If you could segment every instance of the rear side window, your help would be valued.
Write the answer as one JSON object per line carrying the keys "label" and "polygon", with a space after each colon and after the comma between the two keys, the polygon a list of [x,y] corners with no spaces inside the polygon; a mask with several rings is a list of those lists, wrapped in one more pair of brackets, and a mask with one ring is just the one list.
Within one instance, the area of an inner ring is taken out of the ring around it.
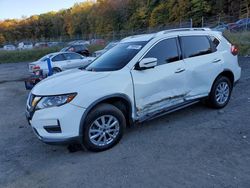
{"label": "rear side window", "polygon": [[65,53],[64,55],[68,61],[69,60],[80,59],[82,58],[79,54],[73,53]]}
{"label": "rear side window", "polygon": [[213,36],[210,37],[212,42],[215,46],[216,47],[219,45],[220,41],[216,38]]}
{"label": "rear side window", "polygon": [[54,57],[52,59],[53,62],[62,61],[66,60],[65,59],[65,58],[62,54],[58,54],[60,55],[57,55]]}
{"label": "rear side window", "polygon": [[209,39],[207,36],[183,36],[185,37],[181,37],[181,41],[182,47],[184,54],[185,58],[187,58],[199,56],[209,54],[213,52]]}
{"label": "rear side window", "polygon": [[214,51],[217,51],[217,48],[220,43],[220,42],[216,37],[212,36],[210,36],[210,38],[212,45]]}
{"label": "rear side window", "polygon": [[171,38],[173,39],[168,39],[161,41],[154,46],[144,57],[145,58],[157,58],[158,62],[158,65],[160,65],[177,61],[180,59],[179,56],[177,45],[176,38]]}

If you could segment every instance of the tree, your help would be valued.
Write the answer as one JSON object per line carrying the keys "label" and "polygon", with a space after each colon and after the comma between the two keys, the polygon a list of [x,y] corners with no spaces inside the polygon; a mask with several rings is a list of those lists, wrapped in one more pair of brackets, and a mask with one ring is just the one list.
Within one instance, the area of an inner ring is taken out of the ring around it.
{"label": "tree", "polygon": [[207,1],[203,0],[191,0],[191,8],[190,15],[193,20],[194,25],[200,25],[201,23],[201,19],[203,16],[207,16],[210,11],[211,11],[211,7]]}
{"label": "tree", "polygon": [[150,27],[155,27],[168,24],[179,24],[179,22],[189,21],[191,17],[195,26],[200,26],[202,16],[206,18],[213,17],[213,22],[215,16],[232,16],[232,19],[226,21],[229,22],[234,21],[239,18],[245,17],[249,14],[250,0],[164,0],[88,0],[77,4],[70,8],[56,12],[51,12],[39,15],[35,15],[28,18],[23,17],[22,19],[11,19],[0,21],[0,34],[6,42],[10,42],[27,39],[30,40],[47,40],[54,38],[64,37],[69,38],[79,37],[84,38],[93,37],[97,35],[104,36],[109,36],[114,32],[118,33],[124,31],[128,32],[141,30],[140,32]]}
{"label": "tree", "polygon": [[0,34],[0,45],[4,45],[4,44],[6,41],[4,36],[2,35],[4,34]]}
{"label": "tree", "polygon": [[144,29],[147,28],[148,24],[148,18],[147,7],[140,7],[140,8],[136,10],[136,11],[131,17],[129,21],[129,27],[134,30]]}
{"label": "tree", "polygon": [[154,8],[152,12],[150,17],[149,24],[150,27],[154,27],[158,25],[162,25],[167,23],[168,19],[168,11],[167,7],[165,3],[160,3],[159,5]]}

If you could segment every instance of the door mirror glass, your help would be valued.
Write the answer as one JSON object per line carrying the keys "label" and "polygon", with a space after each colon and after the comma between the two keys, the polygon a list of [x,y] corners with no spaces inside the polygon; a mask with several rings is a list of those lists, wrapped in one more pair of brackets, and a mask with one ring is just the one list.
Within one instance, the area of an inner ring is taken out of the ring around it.
{"label": "door mirror glass", "polygon": [[137,67],[141,70],[152,68],[155,68],[153,67],[157,66],[157,60],[158,62],[157,58],[146,58],[142,59],[139,63],[139,67]]}

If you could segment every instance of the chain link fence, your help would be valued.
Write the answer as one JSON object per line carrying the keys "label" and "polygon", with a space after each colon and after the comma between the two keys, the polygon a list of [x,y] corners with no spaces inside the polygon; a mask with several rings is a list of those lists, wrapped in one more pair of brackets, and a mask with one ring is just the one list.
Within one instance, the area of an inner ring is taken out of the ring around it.
{"label": "chain link fence", "polygon": [[118,41],[128,36],[142,34],[153,33],[164,30],[180,28],[204,27],[223,32],[235,34],[233,33],[243,33],[250,32],[250,19],[246,13],[246,16],[241,19],[236,18],[231,16],[218,16],[206,18],[207,17],[202,17],[194,22],[192,18],[185,20],[181,20],[177,23],[172,23],[161,25],[156,26],[158,27],[151,27],[134,30],[128,30],[112,31],[108,33],[92,33],[80,35],[70,36],[62,36],[58,38],[43,38],[36,40],[24,39],[20,41],[13,41],[13,44],[17,45],[19,43],[25,41],[31,42],[34,45],[40,42],[44,43],[55,42],[54,45],[58,45],[65,46],[70,42],[79,40],[83,41],[87,41],[90,43],[98,43],[105,44],[111,41]]}

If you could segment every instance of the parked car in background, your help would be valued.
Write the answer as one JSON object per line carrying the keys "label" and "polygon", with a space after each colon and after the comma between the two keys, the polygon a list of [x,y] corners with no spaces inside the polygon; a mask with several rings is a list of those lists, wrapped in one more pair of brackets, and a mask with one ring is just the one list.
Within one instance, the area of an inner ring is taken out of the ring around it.
{"label": "parked car in background", "polygon": [[83,40],[76,40],[74,41],[68,42],[68,45],[88,45],[91,43],[89,41]]}
{"label": "parked car in background", "polygon": [[7,50],[11,51],[12,50],[16,50],[16,47],[14,45],[8,44],[10,45],[5,45],[3,46],[3,50]]}
{"label": "parked car in background", "polygon": [[112,48],[118,44],[120,42],[110,42],[104,49],[97,51],[96,50],[93,54],[94,57],[98,57],[104,53]]}
{"label": "parked car in background", "polygon": [[219,32],[204,28],[187,28],[185,29],[167,30],[152,34],[127,37],[114,47],[91,63],[85,70],[77,70],[65,72],[44,80],[33,88],[28,98],[26,115],[31,126],[38,138],[46,143],[62,143],[79,142],[88,149],[92,151],[101,151],[109,149],[119,142],[127,125],[139,123],[183,108],[203,100],[211,107],[218,109],[223,108],[228,104],[234,85],[241,77],[241,69],[238,63],[238,49],[232,44]]}
{"label": "parked car in background", "polygon": [[49,47],[59,46],[63,46],[65,44],[62,42],[49,42],[47,43]]}
{"label": "parked car in background", "polygon": [[29,64],[29,72],[32,72],[30,73],[40,70],[42,70],[44,75],[48,74],[49,70],[48,69],[47,59],[49,58],[51,61],[51,65],[54,73],[57,73],[68,69],[79,68],[83,68],[90,64],[95,58],[91,57],[85,57],[79,54],[72,52],[55,52],[57,53],[52,53],[45,56],[36,61]]}
{"label": "parked car in background", "polygon": [[82,55],[87,57],[91,54],[90,53],[87,47],[85,46],[87,45],[71,45],[66,47],[62,49],[61,48],[61,52],[74,52]]}
{"label": "parked car in background", "polygon": [[234,31],[242,31],[248,29],[250,29],[250,18],[243,18],[245,19],[241,19],[234,23],[236,24],[232,25],[231,30]]}
{"label": "parked car in background", "polygon": [[30,49],[34,48],[33,47],[33,44],[30,42],[21,42],[19,43],[17,48],[21,50]]}
{"label": "parked car in background", "polygon": [[104,39],[92,39],[90,42],[90,44],[97,45],[105,45],[105,43],[106,43]]}
{"label": "parked car in background", "polygon": [[39,42],[35,43],[34,47],[37,48],[47,48],[48,47],[48,43],[46,42]]}
{"label": "parked car in background", "polygon": [[222,22],[221,22],[214,27],[212,27],[212,30],[216,31],[225,32],[223,31],[228,30],[228,25]]}

